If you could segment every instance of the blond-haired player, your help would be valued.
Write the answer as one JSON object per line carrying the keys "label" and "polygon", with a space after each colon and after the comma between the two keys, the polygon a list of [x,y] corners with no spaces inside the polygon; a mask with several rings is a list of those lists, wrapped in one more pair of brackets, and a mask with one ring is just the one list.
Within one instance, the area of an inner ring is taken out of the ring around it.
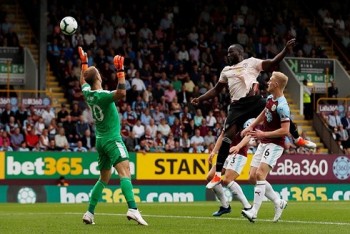
{"label": "blond-haired player", "polygon": [[[284,96],[284,90],[289,78],[284,74],[280,72],[273,72],[268,82],[268,86],[267,90],[270,94],[267,98],[265,108],[250,126],[249,126],[241,132],[241,136],[250,135],[261,140],[251,162],[250,179],[256,182],[254,190],[254,201],[252,209],[248,210],[242,210],[242,214],[251,222],[255,222],[259,210],[266,192],[267,186],[272,188],[266,180],[267,175],[276,164],[277,160],[282,156],[284,148],[284,138],[289,133],[290,123],[290,110],[286,99]],[[280,218],[284,209],[286,208],[287,202],[281,199],[277,197],[273,201],[275,204],[275,215],[273,221],[277,222]],[[254,130],[255,126],[263,121],[262,130]]]}

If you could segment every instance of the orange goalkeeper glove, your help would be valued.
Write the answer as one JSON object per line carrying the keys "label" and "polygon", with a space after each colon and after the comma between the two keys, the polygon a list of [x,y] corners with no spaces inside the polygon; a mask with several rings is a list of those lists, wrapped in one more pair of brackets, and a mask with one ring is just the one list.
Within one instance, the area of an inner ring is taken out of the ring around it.
{"label": "orange goalkeeper glove", "polygon": [[114,64],[117,71],[117,76],[118,80],[120,78],[125,78],[124,67],[124,57],[119,55],[116,55],[114,58]]}
{"label": "orange goalkeeper glove", "polygon": [[87,64],[88,58],[87,53],[83,51],[85,50],[82,49],[82,47],[78,47],[79,54],[81,61],[82,69],[83,73],[88,67],[88,62]]}

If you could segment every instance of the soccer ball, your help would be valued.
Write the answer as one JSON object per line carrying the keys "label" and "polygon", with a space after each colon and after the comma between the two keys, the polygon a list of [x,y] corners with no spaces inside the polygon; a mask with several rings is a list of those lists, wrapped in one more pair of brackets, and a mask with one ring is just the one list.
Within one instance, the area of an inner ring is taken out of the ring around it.
{"label": "soccer ball", "polygon": [[255,119],[256,118],[250,118],[252,119],[248,119],[243,125],[243,129],[244,129],[250,126]]}
{"label": "soccer ball", "polygon": [[76,32],[78,28],[78,24],[74,17],[68,16],[67,16],[63,18],[60,23],[60,28],[63,34],[68,35],[72,35]]}
{"label": "soccer ball", "polygon": [[[234,201],[233,200],[233,196],[232,192],[228,189],[229,188],[223,187],[223,193],[227,201],[228,202]],[[219,198],[216,196],[216,200],[220,202]]]}
{"label": "soccer ball", "polygon": [[36,194],[32,188],[28,187],[22,187],[18,192],[17,197],[17,201],[20,203],[35,203],[36,201]]}

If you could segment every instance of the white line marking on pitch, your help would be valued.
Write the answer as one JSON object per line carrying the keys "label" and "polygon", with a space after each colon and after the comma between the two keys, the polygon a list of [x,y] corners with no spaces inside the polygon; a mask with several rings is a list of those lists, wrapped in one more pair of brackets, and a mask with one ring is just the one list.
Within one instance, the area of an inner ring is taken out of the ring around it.
{"label": "white line marking on pitch", "polygon": [[[163,215],[151,215],[143,214],[141,215],[145,217],[164,218],[168,218],[189,219],[214,220],[243,220],[247,220],[243,218],[225,217],[209,217],[189,216],[185,216]],[[20,212],[14,212],[12,213],[0,213],[0,216],[17,215],[61,215],[59,214],[68,215],[82,215],[82,213],[74,212],[53,213],[43,212],[30,212],[26,213]],[[324,222],[316,221],[312,221],[290,220],[282,220],[278,222],[284,223],[288,223],[309,224],[334,225],[339,225],[350,226],[350,223],[338,222],[330,222],[322,221]],[[125,214],[103,213],[96,213],[97,216],[101,215],[102,216],[125,216]],[[266,219],[257,219],[256,223],[257,222],[272,222],[272,220]]]}

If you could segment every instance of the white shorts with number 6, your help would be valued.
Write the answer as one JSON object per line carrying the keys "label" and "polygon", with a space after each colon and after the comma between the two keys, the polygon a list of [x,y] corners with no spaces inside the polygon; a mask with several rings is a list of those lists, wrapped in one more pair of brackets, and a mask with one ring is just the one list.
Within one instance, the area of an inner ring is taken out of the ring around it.
{"label": "white shorts with number 6", "polygon": [[235,155],[234,154],[230,154],[226,159],[224,164],[223,167],[224,169],[228,170],[232,170],[236,172],[240,175],[247,161],[247,157],[244,156],[239,154]]}
{"label": "white shorts with number 6", "polygon": [[261,162],[268,164],[272,168],[276,165],[277,161],[281,156],[283,154],[284,148],[281,146],[271,143],[260,143],[252,159],[250,166],[258,168]]}

